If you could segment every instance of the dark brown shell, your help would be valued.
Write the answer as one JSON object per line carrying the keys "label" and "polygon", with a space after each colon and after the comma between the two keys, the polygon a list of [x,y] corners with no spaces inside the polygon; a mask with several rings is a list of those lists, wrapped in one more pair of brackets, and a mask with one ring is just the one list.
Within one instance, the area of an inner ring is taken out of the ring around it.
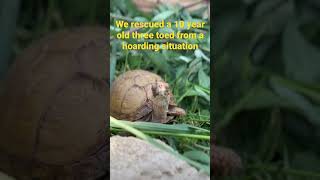
{"label": "dark brown shell", "polygon": [[236,176],[242,173],[243,167],[242,161],[239,155],[235,153],[232,149],[227,148],[218,146],[211,144],[211,173],[212,175],[217,177],[224,176]]}
{"label": "dark brown shell", "polygon": [[107,172],[106,161],[107,152],[105,131],[107,116],[106,111],[109,107],[107,105],[109,95],[107,59],[108,55],[107,48],[107,29],[98,27],[88,27],[62,31],[51,34],[32,44],[17,58],[8,75],[5,93],[1,100],[2,106],[0,117],[0,170],[18,178],[24,177],[28,179],[34,178],[43,179],[92,179],[102,175]]}

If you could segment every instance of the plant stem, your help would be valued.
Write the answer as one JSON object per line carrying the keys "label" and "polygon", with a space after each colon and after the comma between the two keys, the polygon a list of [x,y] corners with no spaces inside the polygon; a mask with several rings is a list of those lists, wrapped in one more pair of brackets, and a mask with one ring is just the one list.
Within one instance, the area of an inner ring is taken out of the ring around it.
{"label": "plant stem", "polygon": [[[151,131],[139,130],[142,132],[147,134],[156,135],[167,135],[169,136],[184,137],[198,139],[206,140],[210,140],[210,136],[204,135],[189,134],[177,133],[163,132],[155,131]],[[112,130],[117,131],[121,131],[123,130],[117,129],[113,129]]]}

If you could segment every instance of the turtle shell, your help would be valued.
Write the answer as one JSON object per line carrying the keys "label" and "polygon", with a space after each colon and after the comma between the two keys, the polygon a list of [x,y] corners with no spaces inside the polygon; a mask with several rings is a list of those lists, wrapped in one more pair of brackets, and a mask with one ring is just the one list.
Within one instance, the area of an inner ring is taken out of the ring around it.
{"label": "turtle shell", "polygon": [[6,89],[0,102],[2,106],[0,114],[0,170],[20,179],[94,179],[107,173],[107,145],[105,129],[107,125],[107,116],[106,112],[108,108],[109,87],[108,83],[109,71],[107,67],[107,44],[106,29],[99,27],[83,27],[69,30],[63,30],[49,35],[33,43],[19,55],[9,71],[5,85]]}
{"label": "turtle shell", "polygon": [[139,109],[145,105],[147,101],[152,95],[152,85],[157,82],[164,82],[161,77],[153,73],[147,71],[141,70],[132,70],[122,74],[115,80],[112,86],[111,91],[111,105],[110,109],[111,115],[119,119],[124,119],[133,121],[138,119],[136,116]]}
{"label": "turtle shell", "polygon": [[145,120],[151,120],[145,117],[155,110],[152,106],[152,100],[155,94],[153,88],[155,84],[160,84],[168,91],[167,98],[168,105],[167,103],[168,112],[164,112],[171,116],[166,119],[166,120],[160,122],[166,122],[170,120],[174,117],[179,116],[178,112],[182,115],[186,114],[183,109],[177,107],[176,103],[167,83],[158,75],[144,70],[132,70],[124,73],[119,76],[114,82],[111,89],[111,108],[110,114],[116,118],[130,121]]}

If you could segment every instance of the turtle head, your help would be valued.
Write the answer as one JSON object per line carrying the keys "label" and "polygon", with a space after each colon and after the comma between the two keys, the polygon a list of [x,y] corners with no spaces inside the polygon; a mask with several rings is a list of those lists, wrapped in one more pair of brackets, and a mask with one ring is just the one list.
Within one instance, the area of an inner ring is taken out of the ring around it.
{"label": "turtle head", "polygon": [[158,95],[163,95],[167,96],[169,92],[169,85],[167,83],[163,82],[156,81],[156,83],[152,85],[152,89],[153,95],[154,97]]}

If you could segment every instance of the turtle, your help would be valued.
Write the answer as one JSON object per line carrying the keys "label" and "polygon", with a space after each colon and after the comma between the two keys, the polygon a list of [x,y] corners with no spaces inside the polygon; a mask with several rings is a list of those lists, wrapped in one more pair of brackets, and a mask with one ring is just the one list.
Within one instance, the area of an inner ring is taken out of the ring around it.
{"label": "turtle", "polygon": [[39,40],[33,42],[16,58],[7,75],[3,93],[0,100],[1,107],[0,112],[0,171],[19,179],[71,179],[82,180],[102,178],[108,173],[108,144],[106,131],[108,115],[109,89],[108,49],[107,28],[101,27],[74,27],[76,28],[65,29],[50,33]]}
{"label": "turtle", "polygon": [[144,70],[139,69],[135,70],[131,70],[124,73],[117,77],[113,83],[111,89],[111,94],[110,115],[118,119],[132,121],[143,121],[161,123],[166,123],[172,120],[176,117],[180,116],[184,116],[186,114],[185,110],[177,106],[173,95],[170,89],[169,84],[164,81],[160,76],[154,73]]}

